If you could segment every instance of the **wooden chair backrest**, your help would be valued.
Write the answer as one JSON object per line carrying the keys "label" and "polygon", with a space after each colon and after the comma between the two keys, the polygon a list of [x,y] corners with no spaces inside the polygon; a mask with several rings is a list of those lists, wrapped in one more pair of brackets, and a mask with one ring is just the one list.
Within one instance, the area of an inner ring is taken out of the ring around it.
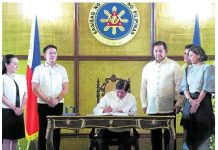
{"label": "wooden chair backrest", "polygon": [[[107,92],[114,91],[116,88],[115,89],[117,81],[122,80],[120,79],[124,80],[121,78],[120,78],[113,74],[111,77],[107,78],[106,77],[102,85],[100,85],[100,81],[98,77],[97,81],[97,85],[96,96],[97,103],[99,103],[101,97],[103,97]],[[130,84],[130,79],[128,79],[128,80]],[[130,92],[130,87],[129,90],[128,92]]]}

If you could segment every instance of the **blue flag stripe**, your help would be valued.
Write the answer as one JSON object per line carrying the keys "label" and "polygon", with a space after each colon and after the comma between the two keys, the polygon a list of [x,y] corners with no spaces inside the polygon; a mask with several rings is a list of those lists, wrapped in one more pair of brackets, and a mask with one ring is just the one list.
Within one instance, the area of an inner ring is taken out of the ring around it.
{"label": "blue flag stripe", "polygon": [[32,65],[32,72],[33,72],[36,66],[40,65],[40,43],[39,38],[38,27],[38,23],[37,18],[36,16],[35,27],[34,42],[33,58]]}
{"label": "blue flag stripe", "polygon": [[193,42],[191,42],[195,45],[200,46],[201,45],[200,38],[200,34],[199,19],[197,14],[195,17],[195,24],[194,29]]}

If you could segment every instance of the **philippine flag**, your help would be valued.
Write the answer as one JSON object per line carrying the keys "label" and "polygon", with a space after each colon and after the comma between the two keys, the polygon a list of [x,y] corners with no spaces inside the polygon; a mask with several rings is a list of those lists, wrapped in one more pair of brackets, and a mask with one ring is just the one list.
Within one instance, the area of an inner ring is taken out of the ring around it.
{"label": "philippine flag", "polygon": [[27,68],[26,76],[27,78],[27,84],[28,98],[25,113],[25,123],[26,135],[26,139],[30,141],[38,137],[39,124],[37,108],[37,99],[36,95],[32,92],[32,84],[31,82],[33,73],[36,66],[40,65],[40,44],[39,39],[38,28],[37,17],[35,17],[33,21],[31,32],[30,45],[28,57]]}

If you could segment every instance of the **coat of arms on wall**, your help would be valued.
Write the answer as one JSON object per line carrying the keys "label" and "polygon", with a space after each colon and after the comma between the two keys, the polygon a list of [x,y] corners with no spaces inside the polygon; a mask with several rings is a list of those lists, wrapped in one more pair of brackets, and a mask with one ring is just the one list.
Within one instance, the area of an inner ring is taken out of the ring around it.
{"label": "coat of arms on wall", "polygon": [[126,43],[132,39],[136,34],[139,28],[140,18],[139,13],[136,7],[133,3],[128,2],[126,3],[96,3],[91,9],[89,15],[88,21],[90,30],[94,37],[99,41],[104,44],[112,46],[117,46],[122,45]]}

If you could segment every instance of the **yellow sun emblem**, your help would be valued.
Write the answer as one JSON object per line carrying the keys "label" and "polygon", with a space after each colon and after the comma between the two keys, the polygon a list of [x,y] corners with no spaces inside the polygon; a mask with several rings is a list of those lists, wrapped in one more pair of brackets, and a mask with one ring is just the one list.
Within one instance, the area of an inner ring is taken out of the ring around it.
{"label": "yellow sun emblem", "polygon": [[128,19],[121,19],[121,17],[125,14],[125,10],[120,11],[119,15],[118,13],[117,15],[117,9],[114,5],[112,9],[112,14],[110,14],[108,10],[104,10],[104,14],[109,18],[104,18],[100,19],[101,24],[102,23],[106,23],[106,26],[104,27],[104,31],[108,31],[111,27],[112,29],[112,34],[115,35],[116,35],[116,28],[117,28],[121,31],[125,31],[125,29],[122,25],[122,23],[128,23]]}

